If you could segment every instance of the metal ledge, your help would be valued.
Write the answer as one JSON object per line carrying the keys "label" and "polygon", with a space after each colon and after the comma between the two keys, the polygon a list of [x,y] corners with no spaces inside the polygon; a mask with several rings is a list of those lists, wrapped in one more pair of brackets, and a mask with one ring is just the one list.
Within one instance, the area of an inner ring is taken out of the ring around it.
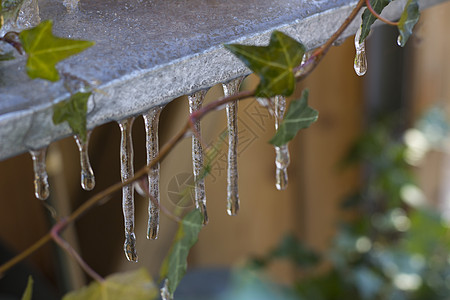
{"label": "metal ledge", "polygon": [[[95,46],[58,64],[58,69],[67,76],[70,85],[76,85],[78,79],[93,83],[101,92],[94,93],[89,102],[88,127],[93,128],[101,124],[141,113],[156,105],[164,104],[175,98],[248,73],[248,69],[223,48],[222,44],[233,42],[261,45],[267,43],[271,30],[281,30],[304,43],[310,49],[320,46],[338,27],[356,4],[355,0],[144,0],[81,0],[79,12],[68,13],[60,0],[43,0],[39,2],[41,19],[54,19],[54,35],[96,41]],[[69,97],[62,80],[55,83],[40,80],[30,80],[25,73],[25,57],[10,62],[0,63],[0,159],[5,159],[30,149],[37,149],[72,133],[66,124],[56,126],[52,124],[52,105]],[[390,4],[389,18],[399,17],[402,1]],[[359,24],[359,18],[344,33],[345,38],[355,33]],[[425,0],[420,2],[423,8],[446,0]]]}

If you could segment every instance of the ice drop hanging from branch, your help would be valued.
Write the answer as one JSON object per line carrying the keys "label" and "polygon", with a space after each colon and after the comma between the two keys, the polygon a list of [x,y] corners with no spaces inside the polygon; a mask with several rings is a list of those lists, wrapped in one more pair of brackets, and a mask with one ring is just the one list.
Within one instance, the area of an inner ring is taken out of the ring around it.
{"label": "ice drop hanging from branch", "polygon": [[365,49],[365,42],[364,40],[361,44],[360,42],[361,32],[361,27],[360,27],[355,35],[354,44],[355,44],[356,54],[354,61],[354,69],[357,75],[360,76],[364,76],[367,71],[367,61]]}
{"label": "ice drop hanging from branch", "polygon": [[[203,171],[204,171],[203,158],[204,157],[203,150],[201,143],[199,139],[201,135],[200,132],[200,123],[198,120],[194,125],[195,132],[192,137],[192,158],[193,164],[194,184],[195,204],[196,208],[202,212],[203,218],[203,223],[205,226],[208,222],[208,218],[206,206],[205,181]],[[189,108],[190,114],[200,109],[202,105],[204,98],[206,94],[206,90],[202,90],[188,96],[189,104]]]}
{"label": "ice drop hanging from branch", "polygon": [[[133,183],[122,187],[122,205],[124,217],[125,229],[125,238],[124,249],[126,257],[130,261],[137,262],[138,258],[136,250],[136,240],[134,230],[134,188]],[[119,121],[119,124],[121,132],[121,144],[120,148],[121,164],[121,180],[123,182],[134,176],[133,159],[132,130],[132,127],[135,117],[130,118]]]}
{"label": "ice drop hanging from branch", "polygon": [[[279,147],[275,145],[276,159],[276,188],[279,190],[283,190],[287,188],[288,182],[288,176],[287,169],[290,163],[290,158],[288,146],[288,143],[287,143]],[[277,131],[284,117],[286,109],[286,100],[284,96],[276,96],[273,100],[274,104],[274,108],[275,128]]]}
{"label": "ice drop hanging from branch", "polygon": [[47,148],[46,147],[39,150],[31,150],[29,151],[32,157],[33,162],[34,176],[34,181],[35,195],[37,199],[44,200],[49,197],[49,191],[48,176],[46,170],[46,152]]}
{"label": "ice drop hanging from branch", "polygon": [[92,190],[95,186],[95,177],[92,168],[90,164],[88,152],[88,147],[90,136],[92,131],[88,131],[86,134],[86,141],[83,141],[79,135],[75,135],[74,137],[78,147],[80,154],[81,178],[81,185],[84,190],[88,191]]}
{"label": "ice drop hanging from branch", "polygon": [[[148,220],[147,235],[147,239],[157,239],[158,235],[159,227],[160,203],[160,192],[159,188],[160,176],[160,164],[159,162],[152,166],[150,171],[148,174],[149,197],[148,212],[149,216]],[[159,152],[158,129],[160,114],[164,106],[159,106],[151,109],[145,114],[143,116],[145,124],[146,136],[147,164],[150,164],[152,160],[158,156]]]}
{"label": "ice drop hanging from branch", "polygon": [[[234,101],[227,104],[226,108],[227,118],[228,140],[228,154],[227,161],[228,159],[227,180],[227,211],[229,215],[237,215],[240,203],[238,191],[238,180],[237,157],[238,134],[237,121],[237,101]],[[230,81],[222,85],[225,97],[233,95],[239,92],[240,85],[244,77],[240,77]]]}

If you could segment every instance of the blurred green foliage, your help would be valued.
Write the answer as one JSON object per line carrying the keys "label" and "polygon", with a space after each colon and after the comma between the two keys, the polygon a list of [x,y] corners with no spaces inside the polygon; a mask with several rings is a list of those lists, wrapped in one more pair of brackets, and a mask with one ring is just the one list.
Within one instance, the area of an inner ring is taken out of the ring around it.
{"label": "blurred green foliage", "polygon": [[[368,129],[354,144],[343,161],[342,167],[357,164],[362,168],[362,182],[357,191],[343,199],[341,209],[350,213],[352,217],[341,224],[329,250],[323,258],[316,252],[292,235],[286,236],[276,248],[264,257],[254,258],[249,265],[252,269],[260,270],[276,259],[288,259],[306,275],[293,286],[297,299],[320,300],[340,300],[344,299],[361,300],[433,300],[448,299],[450,294],[450,236],[448,226],[437,211],[427,204],[425,197],[414,181],[414,175],[408,162],[408,156],[412,152],[417,154],[416,143],[409,138],[403,138],[403,132],[396,130],[393,119],[385,119]],[[420,149],[430,150],[434,141],[427,141],[427,133],[432,132],[439,133],[441,140],[448,135],[448,127],[444,115],[436,113],[436,109],[431,109],[409,134],[417,140],[423,139]],[[316,270],[322,260],[332,263],[326,272]]]}

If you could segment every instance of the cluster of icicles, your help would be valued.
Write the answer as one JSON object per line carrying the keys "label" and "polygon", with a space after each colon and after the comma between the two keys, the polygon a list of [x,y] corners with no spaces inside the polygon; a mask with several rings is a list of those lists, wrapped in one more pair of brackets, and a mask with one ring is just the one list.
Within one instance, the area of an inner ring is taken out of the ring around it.
{"label": "cluster of icicles", "polygon": [[[239,207],[237,157],[238,136],[237,119],[237,100],[226,105],[228,136],[227,204],[227,211],[229,215],[237,215]],[[202,176],[204,153],[200,139],[200,122],[194,123],[196,134],[192,134],[192,154],[194,181],[195,206],[203,214],[205,226],[208,221],[206,205],[205,180]],[[148,175],[148,190],[143,192],[149,200],[147,238],[154,239],[158,238],[160,207],[160,196],[159,185],[160,163],[153,165]],[[134,231],[134,191],[135,185],[131,184],[123,187],[122,192],[122,204],[124,219],[125,237],[124,250],[128,260],[137,262],[136,239]],[[133,160],[132,127],[135,117],[131,117],[118,122],[121,132],[120,160],[121,164],[121,177],[122,183],[134,176]],[[151,108],[147,113],[143,114],[146,133],[147,165],[159,155],[158,129],[159,119],[163,106]],[[38,199],[44,200],[49,197],[49,187],[45,164],[46,154],[46,148],[29,151],[32,157],[35,177],[34,182],[35,194]],[[80,152],[81,176],[81,187],[86,190],[92,190],[95,185],[95,177],[89,161],[88,152],[88,144],[91,131],[87,133],[86,142],[76,135],[75,139]],[[276,155],[276,188],[283,191],[287,186],[287,168],[289,164],[289,158],[288,145],[275,147]],[[257,99],[259,103],[266,107],[275,119],[275,128],[277,129],[283,119],[286,108],[286,101],[284,97],[278,96],[271,99]],[[200,109],[206,94],[206,89],[188,96],[190,114]],[[243,76],[223,84],[224,97],[238,93]]]}

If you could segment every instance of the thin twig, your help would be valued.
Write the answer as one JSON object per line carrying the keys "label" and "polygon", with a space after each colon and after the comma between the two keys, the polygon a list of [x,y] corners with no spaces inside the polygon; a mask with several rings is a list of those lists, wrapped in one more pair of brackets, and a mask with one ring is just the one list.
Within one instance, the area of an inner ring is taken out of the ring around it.
{"label": "thin twig", "polygon": [[95,280],[100,283],[104,282],[104,278],[102,277],[86,263],[70,244],[59,236],[59,232],[64,229],[67,224],[67,220],[62,220],[55,224],[51,230],[51,236],[54,241],[63,249],[76,260],[82,269],[90,276]]}
{"label": "thin twig", "polygon": [[370,2],[370,0],[365,0],[366,4],[367,7],[372,14],[374,16],[381,21],[389,25],[396,26],[400,25],[399,24],[399,22],[393,22],[386,19],[376,12],[373,8]]}

